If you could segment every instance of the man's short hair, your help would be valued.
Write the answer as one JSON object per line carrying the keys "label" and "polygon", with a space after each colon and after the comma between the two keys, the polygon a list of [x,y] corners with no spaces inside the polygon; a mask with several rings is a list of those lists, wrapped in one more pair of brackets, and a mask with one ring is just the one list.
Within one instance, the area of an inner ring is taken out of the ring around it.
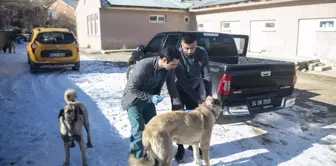
{"label": "man's short hair", "polygon": [[182,41],[187,44],[192,44],[195,40],[196,42],[196,35],[197,34],[193,33],[186,32],[182,34]]}
{"label": "man's short hair", "polygon": [[161,59],[165,57],[166,58],[168,63],[174,60],[175,59],[179,59],[177,60],[181,59],[181,54],[179,50],[175,47],[171,46],[168,46],[166,47],[161,51],[160,56]]}

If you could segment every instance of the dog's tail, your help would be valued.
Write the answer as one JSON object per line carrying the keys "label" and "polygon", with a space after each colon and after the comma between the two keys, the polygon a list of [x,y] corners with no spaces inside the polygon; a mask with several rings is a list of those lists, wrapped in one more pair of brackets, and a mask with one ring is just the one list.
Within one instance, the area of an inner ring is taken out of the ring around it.
{"label": "dog's tail", "polygon": [[145,153],[144,158],[137,159],[132,152],[130,155],[128,161],[128,165],[131,166],[150,166],[154,165],[155,161],[155,158],[152,150],[151,149],[150,141],[145,137],[143,137],[142,144],[143,142],[144,151]]}
{"label": "dog's tail", "polygon": [[64,94],[64,98],[67,104],[74,103],[76,102],[77,94],[77,92],[73,89],[67,89]]}

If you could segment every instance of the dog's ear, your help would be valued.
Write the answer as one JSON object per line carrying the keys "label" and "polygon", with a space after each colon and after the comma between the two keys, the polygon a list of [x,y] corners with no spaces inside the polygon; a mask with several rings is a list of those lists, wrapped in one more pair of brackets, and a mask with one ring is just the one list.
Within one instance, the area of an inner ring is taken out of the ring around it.
{"label": "dog's ear", "polygon": [[58,118],[59,119],[62,115],[64,118],[64,109],[63,108],[59,111]]}

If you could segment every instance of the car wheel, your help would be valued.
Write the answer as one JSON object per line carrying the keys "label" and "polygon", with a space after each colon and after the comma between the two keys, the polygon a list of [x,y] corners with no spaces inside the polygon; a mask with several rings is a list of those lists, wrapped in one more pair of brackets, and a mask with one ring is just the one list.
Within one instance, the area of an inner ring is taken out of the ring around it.
{"label": "car wheel", "polygon": [[30,64],[30,72],[33,74],[37,73],[37,69],[34,68],[31,62]]}
{"label": "car wheel", "polygon": [[80,69],[80,67],[78,66],[74,67],[72,67],[72,70],[77,71],[81,70]]}

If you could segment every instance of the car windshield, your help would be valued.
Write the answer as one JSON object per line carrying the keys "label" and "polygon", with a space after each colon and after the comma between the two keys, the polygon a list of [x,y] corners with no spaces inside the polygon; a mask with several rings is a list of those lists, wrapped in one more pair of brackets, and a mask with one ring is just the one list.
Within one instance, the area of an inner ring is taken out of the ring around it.
{"label": "car windshield", "polygon": [[62,32],[41,32],[43,33],[39,33],[36,40],[41,43],[44,44],[69,44],[75,41],[75,39],[72,33]]}

